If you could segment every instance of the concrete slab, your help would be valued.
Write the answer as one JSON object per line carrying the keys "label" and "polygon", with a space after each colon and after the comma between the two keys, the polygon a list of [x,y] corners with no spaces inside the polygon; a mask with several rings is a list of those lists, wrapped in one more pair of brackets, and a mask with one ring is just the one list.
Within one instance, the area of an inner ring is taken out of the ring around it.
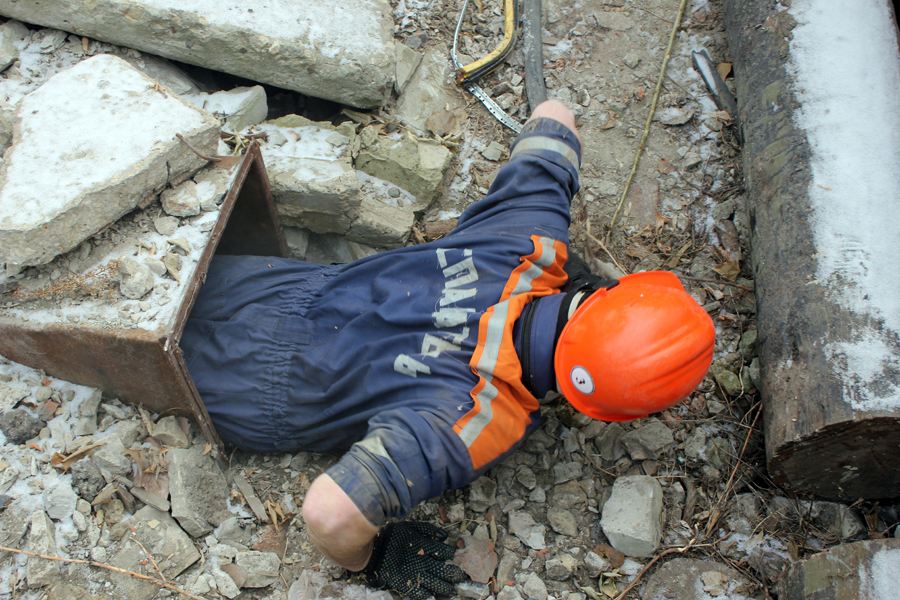
{"label": "concrete slab", "polygon": [[140,50],[168,58],[232,74],[317,97],[364,108],[379,106],[389,97],[396,74],[391,5],[385,0],[347,0],[337,3],[326,0],[251,2],[235,0],[101,0],[85,3],[62,0],[46,0],[39,3],[0,0],[0,14],[25,21]]}
{"label": "concrete slab", "polygon": [[15,126],[14,144],[6,153],[0,176],[0,262],[15,267],[43,264],[71,249],[162,190],[169,182],[182,180],[207,163],[174,137],[179,133],[202,152],[215,153],[220,128],[217,120],[194,106],[157,88],[155,82],[117,57],[101,54],[58,74],[21,101]]}

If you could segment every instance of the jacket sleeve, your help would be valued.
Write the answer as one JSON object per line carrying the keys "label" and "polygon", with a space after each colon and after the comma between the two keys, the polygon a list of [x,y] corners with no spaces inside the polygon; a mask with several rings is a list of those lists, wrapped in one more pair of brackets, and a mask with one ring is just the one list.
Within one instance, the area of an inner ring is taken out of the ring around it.
{"label": "jacket sleeve", "polygon": [[365,516],[375,525],[381,525],[387,518],[402,517],[420,502],[439,495],[446,490],[459,488],[473,480],[475,476],[467,450],[449,424],[437,414],[405,408],[385,412],[370,420],[370,427],[366,437],[352,446],[339,462],[328,470],[328,474],[350,497]]}
{"label": "jacket sleeve", "polygon": [[546,118],[539,118],[529,122],[513,143],[510,160],[500,171],[486,196],[469,207],[461,216],[452,235],[489,229],[501,232],[531,233],[536,228],[553,230],[555,239],[564,239],[570,223],[570,202],[579,189],[579,172],[581,157],[581,146],[576,135],[560,122]]}

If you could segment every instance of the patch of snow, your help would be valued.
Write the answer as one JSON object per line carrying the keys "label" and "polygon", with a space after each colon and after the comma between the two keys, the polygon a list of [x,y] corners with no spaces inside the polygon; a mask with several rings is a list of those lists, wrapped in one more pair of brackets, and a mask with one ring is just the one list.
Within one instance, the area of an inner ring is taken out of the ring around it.
{"label": "patch of snow", "polygon": [[844,398],[854,410],[900,409],[900,389],[884,383],[884,369],[895,371],[900,367],[900,352],[896,341],[900,331],[900,298],[895,291],[898,274],[895,247],[900,235],[900,222],[895,217],[900,191],[895,180],[900,169],[900,85],[900,63],[895,26],[887,0],[859,0],[851,12],[834,3],[794,0],[789,11],[797,22],[790,45],[790,70],[796,81],[795,92],[802,105],[795,115],[797,127],[806,131],[810,146],[813,181],[809,189],[818,262],[817,277],[829,299],[870,323],[852,343],[830,344],[829,353],[838,360],[834,368],[844,383]]}

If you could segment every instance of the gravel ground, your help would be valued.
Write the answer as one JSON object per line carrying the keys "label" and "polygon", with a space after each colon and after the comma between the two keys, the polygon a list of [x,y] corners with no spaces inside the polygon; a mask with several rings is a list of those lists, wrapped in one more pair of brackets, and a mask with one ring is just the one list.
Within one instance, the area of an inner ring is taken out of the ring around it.
{"label": "gravel ground", "polygon": [[[755,301],[749,258],[749,224],[740,169],[740,145],[727,114],[720,113],[691,65],[691,51],[706,49],[716,64],[730,63],[718,1],[689,0],[640,164],[616,225],[609,227],[635,160],[677,7],[664,0],[545,3],[544,55],[547,92],[575,110],[585,143],[582,189],[573,206],[572,241],[599,274],[666,268],[676,273],[713,318],[718,332],[714,367],[687,401],[659,415],[629,423],[605,424],[576,413],[557,395],[542,400],[543,424],[518,453],[469,486],[423,503],[409,517],[441,525],[471,556],[465,566],[475,581],[459,586],[458,598],[566,598],[570,600],[626,598],[766,598],[775,593],[774,583],[789,563],[843,541],[890,536],[897,532],[897,510],[863,503],[849,507],[788,499],[767,479],[759,398],[756,389]],[[308,454],[259,456],[236,452],[215,462],[198,430],[183,419],[147,414],[91,390],[0,360],[0,398],[4,412],[4,442],[0,451],[0,544],[157,575],[197,597],[287,598],[388,598],[389,593],[368,591],[313,550],[298,512],[310,482],[336,459]],[[417,224],[418,240],[440,237],[465,207],[483,194],[505,157],[490,154],[491,141],[507,147],[513,136],[470,97],[465,122],[459,126],[458,152],[442,196]],[[81,564],[56,564],[46,575],[48,561],[0,553],[0,598],[142,598],[176,596],[182,592],[139,586],[132,577]],[[654,480],[660,488],[660,539],[644,556],[626,556],[614,549],[600,521],[617,481],[633,476]],[[455,1],[394,1],[398,38],[416,49],[445,49],[451,43],[459,8]],[[500,3],[484,0],[473,3],[461,47],[471,58],[485,55],[503,30]],[[521,50],[515,50],[508,63],[483,81],[483,87],[521,121],[527,116]],[[170,529],[163,511],[140,520],[141,505],[170,510],[158,500],[168,497],[179,524]],[[59,461],[96,443],[91,459],[63,472]],[[189,512],[205,513],[219,527],[190,531]],[[43,507],[55,521],[55,536],[49,538],[33,512]],[[309,102],[310,117],[322,119],[330,107]],[[144,538],[151,561],[127,544]],[[273,571],[250,560],[277,558]],[[152,532],[177,530],[185,533],[155,539]],[[390,120],[395,105],[389,103],[380,114]],[[175,500],[193,494],[186,508]],[[254,494],[238,486],[243,476]],[[678,581],[698,582],[681,590]]]}

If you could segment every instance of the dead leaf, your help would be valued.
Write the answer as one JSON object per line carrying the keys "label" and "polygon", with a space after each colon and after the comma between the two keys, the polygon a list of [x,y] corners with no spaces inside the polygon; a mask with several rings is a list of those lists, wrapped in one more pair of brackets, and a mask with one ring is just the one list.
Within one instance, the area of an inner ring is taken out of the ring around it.
{"label": "dead leaf", "polygon": [[252,550],[263,552],[274,552],[280,556],[284,554],[289,528],[285,527],[280,530],[273,525],[268,525],[259,532],[256,544],[252,545]]}
{"label": "dead leaf", "polygon": [[732,63],[721,63],[715,67],[722,80],[724,81],[732,71]]}
{"label": "dead leaf", "polygon": [[442,110],[434,113],[427,119],[426,124],[427,129],[431,131],[437,136],[442,138],[446,136],[459,133],[466,114],[458,109],[456,111]]}
{"label": "dead leaf", "polygon": [[180,267],[180,260],[177,254],[171,253],[167,253],[163,261],[163,262],[168,272],[176,281],[180,283],[179,269]]}
{"label": "dead leaf", "polygon": [[600,544],[595,550],[596,554],[603,556],[609,560],[612,567],[616,569],[620,567],[624,564],[625,556],[624,554],[616,550],[611,546],[607,544]]}
{"label": "dead leaf", "polygon": [[203,455],[206,455],[211,451],[212,447],[210,443],[208,441],[205,445],[204,452],[203,450]]}
{"label": "dead leaf", "polygon": [[602,130],[606,130],[614,128],[616,124],[616,121],[614,117],[610,117],[606,122],[600,126],[601,131]]}
{"label": "dead leaf", "polygon": [[67,456],[57,452],[51,457],[51,465],[55,468],[67,471],[72,464],[85,457],[90,455],[92,451],[106,443],[105,440],[97,443],[85,446],[70,455]]}
{"label": "dead leaf", "polygon": [[740,267],[737,261],[731,261],[725,263],[722,265],[713,268],[714,271],[729,280],[734,281],[740,275]]}
{"label": "dead leaf", "polygon": [[664,159],[660,159],[657,168],[658,172],[664,174],[668,174],[676,171],[678,169]]}
{"label": "dead leaf", "polygon": [[142,407],[138,407],[139,409],[139,413],[147,431],[148,435],[152,437],[154,428],[154,424],[150,415],[148,411]]}
{"label": "dead leaf", "polygon": [[229,563],[221,566],[222,571],[226,573],[234,580],[235,584],[238,588],[243,588],[246,582],[247,576],[246,570],[234,563]]}

